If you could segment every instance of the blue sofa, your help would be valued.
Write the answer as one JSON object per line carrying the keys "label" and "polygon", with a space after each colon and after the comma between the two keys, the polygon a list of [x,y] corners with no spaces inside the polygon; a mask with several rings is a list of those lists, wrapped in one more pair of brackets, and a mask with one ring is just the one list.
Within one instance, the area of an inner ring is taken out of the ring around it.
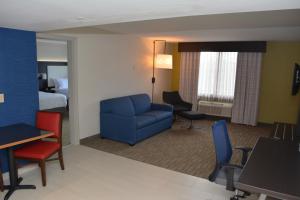
{"label": "blue sofa", "polygon": [[100,102],[100,135],[102,138],[106,138],[126,143],[133,145],[140,141],[145,139],[166,129],[170,129],[172,125],[173,115],[173,109],[171,105],[155,104],[150,102],[150,97],[146,94],[139,94],[135,95],[122,97],[104,100]]}

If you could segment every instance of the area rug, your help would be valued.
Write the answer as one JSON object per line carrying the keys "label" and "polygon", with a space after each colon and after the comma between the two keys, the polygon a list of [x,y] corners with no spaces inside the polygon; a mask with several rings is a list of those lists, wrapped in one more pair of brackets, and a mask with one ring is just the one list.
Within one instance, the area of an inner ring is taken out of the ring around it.
{"label": "area rug", "polygon": [[[199,127],[199,129],[187,129],[188,122],[176,122],[171,129],[165,131],[132,146],[107,139],[101,139],[99,135],[97,135],[81,140],[81,144],[89,147],[142,162],[165,168],[198,177],[207,178],[214,168],[215,162],[215,155],[214,146],[212,138],[211,127],[214,121],[208,120],[202,120],[194,123],[194,127]],[[228,123],[228,128],[232,144],[232,146],[244,146],[253,147],[259,137],[268,137],[272,130],[271,126],[259,126],[255,127]],[[241,153],[238,151],[234,151],[232,163],[238,163],[241,158]]]}

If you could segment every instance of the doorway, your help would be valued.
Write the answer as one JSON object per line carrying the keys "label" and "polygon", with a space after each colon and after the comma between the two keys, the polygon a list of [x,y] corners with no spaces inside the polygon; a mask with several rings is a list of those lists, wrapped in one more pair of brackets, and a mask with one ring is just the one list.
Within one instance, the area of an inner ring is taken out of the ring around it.
{"label": "doorway", "polygon": [[37,59],[38,67],[37,74],[39,89],[39,110],[54,112],[59,112],[63,115],[62,134],[62,142],[63,146],[71,145],[70,116],[69,112],[70,108],[70,94],[69,90],[70,82],[69,80],[70,74],[69,75],[70,69],[69,55],[68,41],[60,39],[37,38]]}

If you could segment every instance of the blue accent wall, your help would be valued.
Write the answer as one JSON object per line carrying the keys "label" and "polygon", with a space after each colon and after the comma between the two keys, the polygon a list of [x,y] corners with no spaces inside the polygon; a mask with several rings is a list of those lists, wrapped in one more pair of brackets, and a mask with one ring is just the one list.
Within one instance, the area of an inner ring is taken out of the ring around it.
{"label": "blue accent wall", "polygon": [[[38,94],[37,66],[36,51],[36,34],[35,32],[10,29],[0,27],[0,92],[5,94],[5,102],[0,104],[0,126],[3,126],[21,122],[34,125],[35,119],[35,114],[39,107]],[[7,171],[6,150],[1,150],[0,152],[2,168],[3,171]]]}

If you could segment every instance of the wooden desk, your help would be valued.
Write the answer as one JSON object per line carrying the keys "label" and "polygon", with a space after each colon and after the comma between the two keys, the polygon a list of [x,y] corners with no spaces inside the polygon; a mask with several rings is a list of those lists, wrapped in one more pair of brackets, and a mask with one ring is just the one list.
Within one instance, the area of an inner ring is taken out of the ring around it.
{"label": "wooden desk", "polygon": [[4,198],[5,200],[9,199],[13,192],[19,189],[34,189],[37,188],[33,185],[20,185],[22,178],[18,176],[16,164],[13,152],[13,147],[17,145],[26,143],[44,138],[49,137],[55,134],[51,132],[46,132],[38,129],[32,126],[25,124],[16,124],[11,126],[0,127],[0,149],[7,149],[8,155],[8,160],[10,181],[10,185],[3,186],[5,190],[6,188],[8,191]]}
{"label": "wooden desk", "polygon": [[300,200],[300,153],[298,150],[298,143],[294,142],[295,143],[265,138],[259,138],[250,157],[243,170],[236,187],[241,190],[248,191],[253,193],[264,194],[268,196],[280,199],[293,200]]}

